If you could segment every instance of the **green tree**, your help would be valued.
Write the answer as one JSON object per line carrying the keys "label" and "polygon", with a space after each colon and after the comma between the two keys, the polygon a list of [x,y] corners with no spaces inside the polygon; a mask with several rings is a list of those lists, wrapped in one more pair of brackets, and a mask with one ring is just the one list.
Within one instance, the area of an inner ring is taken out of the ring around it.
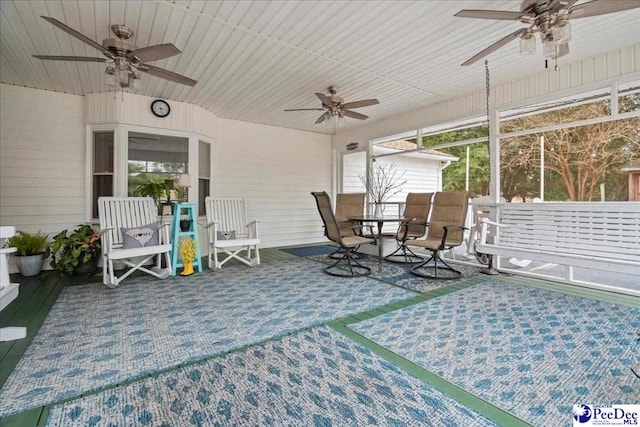
{"label": "green tree", "polygon": [[[640,119],[632,118],[577,127],[566,128],[535,134],[501,139],[501,175],[506,176],[521,173],[520,181],[531,181],[535,187],[526,188],[525,195],[537,194],[535,182],[539,185],[540,163],[540,136],[544,135],[545,165],[545,187],[549,184],[554,190],[554,196],[561,200],[586,201],[599,199],[599,189],[601,182],[610,187],[610,197],[625,194],[620,169],[627,159],[640,158]],[[507,132],[551,126],[559,123],[583,120],[608,114],[609,106],[607,102],[592,103],[518,118],[501,123],[501,132]],[[545,200],[552,200],[551,194],[545,194]],[[564,190],[564,194],[558,191],[560,182]],[[502,187],[506,198],[508,188]]]}
{"label": "green tree", "polygon": [[[470,145],[469,178],[469,191],[475,195],[483,195],[488,194],[490,174],[488,151],[488,143],[477,143]],[[465,189],[466,173],[466,155],[467,145],[440,149],[440,151],[459,158],[459,161],[451,163],[443,172],[443,190],[457,190],[461,191]],[[423,137],[423,146],[428,147],[440,144],[477,138],[487,136],[487,130],[486,126],[477,126],[470,128],[457,130]]]}

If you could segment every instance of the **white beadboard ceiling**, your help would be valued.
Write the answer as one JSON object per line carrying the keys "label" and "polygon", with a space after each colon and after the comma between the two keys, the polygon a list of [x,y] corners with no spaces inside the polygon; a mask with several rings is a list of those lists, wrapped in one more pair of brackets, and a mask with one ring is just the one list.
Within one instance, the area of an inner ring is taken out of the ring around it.
{"label": "white beadboard ceiling", "polygon": [[[182,50],[182,54],[152,64],[187,76],[199,81],[193,88],[143,74],[140,94],[200,105],[220,117],[327,133],[329,129],[313,123],[321,112],[283,112],[287,108],[311,108],[321,106],[313,92],[325,92],[328,85],[336,85],[346,102],[377,97],[380,105],[357,109],[372,121],[481,89],[485,81],[483,59],[470,67],[461,67],[461,63],[490,44],[521,27],[517,22],[459,18],[452,16],[462,8],[481,9],[519,10],[521,1],[505,0],[354,1],[280,1],[50,0],[0,0],[0,81],[4,83],[77,94],[105,91],[104,64],[50,61],[33,58],[34,54],[49,55],[102,56],[98,51],[84,44],[42,19],[40,15],[54,17],[99,43],[112,36],[110,24],[125,24],[134,30],[133,42],[139,47],[170,42]],[[640,8],[624,12],[573,20],[569,55],[560,59],[559,65],[640,42]],[[521,57],[517,40],[488,56],[493,83],[500,83],[544,69],[544,63],[538,38],[537,54]],[[359,120],[348,119],[347,126],[362,124]]]}

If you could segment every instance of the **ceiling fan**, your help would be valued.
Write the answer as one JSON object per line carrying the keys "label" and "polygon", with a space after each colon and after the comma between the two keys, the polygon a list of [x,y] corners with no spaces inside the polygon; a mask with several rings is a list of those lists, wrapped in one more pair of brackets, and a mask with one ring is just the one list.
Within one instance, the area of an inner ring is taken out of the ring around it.
{"label": "ceiling fan", "polygon": [[371,99],[345,103],[343,98],[337,95],[337,88],[334,86],[328,86],[329,96],[322,93],[314,93],[318,97],[322,104],[322,108],[287,109],[283,111],[325,111],[314,123],[319,124],[330,118],[335,117],[341,119],[345,117],[349,117],[361,120],[366,120],[368,116],[350,110],[353,108],[358,108],[377,104],[380,102],[376,99]]}
{"label": "ceiling fan", "polygon": [[182,52],[171,43],[163,44],[139,48],[127,40],[133,35],[133,30],[125,25],[112,25],[111,29],[117,38],[106,39],[100,44],[54,18],[41,16],[45,20],[76,38],[100,51],[107,58],[75,56],[64,56],[32,55],[37,58],[44,60],[76,61],[87,62],[102,62],[110,64],[105,70],[107,85],[114,86],[117,81],[121,87],[132,87],[136,85],[139,78],[139,71],[145,72],[154,76],[189,86],[193,86],[198,82],[185,76],[148,64],[149,62],[171,57]]}
{"label": "ceiling fan", "polygon": [[495,10],[480,10],[464,9],[453,15],[457,17],[519,21],[527,25],[526,29],[522,28],[504,37],[478,53],[463,63],[463,66],[470,65],[519,37],[521,53],[535,53],[535,34],[539,32],[545,58],[556,59],[569,53],[569,43],[571,36],[569,20],[611,13],[640,7],[640,0],[593,0],[582,4],[574,5],[579,0],[524,0],[521,5],[520,12]]}

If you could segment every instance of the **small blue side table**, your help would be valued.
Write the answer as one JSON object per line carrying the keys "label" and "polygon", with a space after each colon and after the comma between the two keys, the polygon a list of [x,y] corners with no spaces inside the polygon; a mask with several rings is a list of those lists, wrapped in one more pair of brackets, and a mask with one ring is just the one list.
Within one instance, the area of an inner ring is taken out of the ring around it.
{"label": "small blue side table", "polygon": [[[175,205],[172,225],[172,248],[171,252],[172,268],[172,274],[177,275],[177,269],[185,266],[179,256],[179,242],[181,238],[191,238],[195,240],[196,246],[196,258],[193,263],[194,268],[197,268],[197,272],[202,272],[202,265],[197,228],[197,220],[195,203],[178,203]],[[180,222],[184,212],[190,223],[188,231],[181,231]]]}

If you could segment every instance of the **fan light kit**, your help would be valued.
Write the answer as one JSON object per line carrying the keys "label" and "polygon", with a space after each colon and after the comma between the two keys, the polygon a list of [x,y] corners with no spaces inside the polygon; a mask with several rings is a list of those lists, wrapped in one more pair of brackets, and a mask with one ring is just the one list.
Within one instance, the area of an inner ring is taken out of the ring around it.
{"label": "fan light kit", "polygon": [[91,62],[100,62],[109,64],[105,70],[105,83],[110,87],[137,88],[140,78],[140,71],[174,82],[190,86],[194,86],[198,82],[185,76],[145,63],[170,57],[182,53],[179,49],[170,43],[139,48],[127,40],[133,36],[133,30],[125,25],[112,25],[111,29],[117,38],[106,39],[100,44],[59,21],[51,17],[41,16],[45,20],[74,37],[100,51],[106,58],[71,56],[32,55],[38,59],[49,60]]}
{"label": "fan light kit", "polygon": [[521,12],[494,10],[478,10],[464,9],[454,15],[458,17],[519,21],[529,26],[511,33],[483,50],[464,62],[463,66],[470,65],[516,39],[520,38],[520,53],[525,54],[533,54],[536,49],[535,36],[538,32],[543,49],[543,54],[546,59],[556,59],[569,53],[569,42],[571,38],[571,26],[569,20],[617,12],[640,7],[640,0],[595,0],[577,5],[577,0],[524,0],[521,5]]}
{"label": "fan light kit", "polygon": [[368,116],[350,110],[353,108],[357,108],[375,105],[380,102],[376,99],[371,99],[345,103],[343,98],[337,95],[337,88],[334,86],[328,86],[329,96],[322,93],[314,93],[322,104],[322,108],[287,109],[283,111],[323,111],[323,113],[314,123],[319,124],[325,122],[329,125],[335,125],[340,126],[345,119],[345,117],[349,117],[361,120],[366,120]]}

